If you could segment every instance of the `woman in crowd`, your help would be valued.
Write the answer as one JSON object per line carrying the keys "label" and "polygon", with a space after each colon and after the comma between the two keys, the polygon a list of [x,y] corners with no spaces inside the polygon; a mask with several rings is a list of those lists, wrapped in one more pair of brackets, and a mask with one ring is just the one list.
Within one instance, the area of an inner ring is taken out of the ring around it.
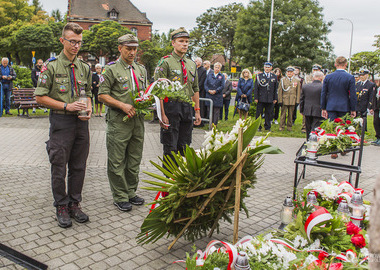
{"label": "woman in crowd", "polygon": [[[252,75],[250,71],[248,69],[244,69],[241,74],[241,77],[238,82],[237,93],[236,100],[238,105],[241,99],[243,102],[247,102],[250,104],[252,103],[253,83]],[[239,116],[241,119],[243,115],[246,120],[248,113],[248,111],[239,110]]]}
{"label": "woman in crowd", "polygon": [[[212,123],[216,126],[218,122],[220,114],[220,109],[223,105],[223,91],[225,83],[225,79],[221,72],[222,64],[218,62],[214,64],[214,72],[209,72],[205,81],[205,85],[206,97],[213,101],[213,111],[211,116],[212,118]],[[206,101],[206,105],[208,108],[208,112],[210,112],[210,103]]]}
{"label": "woman in crowd", "polygon": [[[273,118],[272,120],[274,124],[278,124],[278,120],[280,107],[278,102],[274,105]],[[277,77],[278,83],[281,80],[282,76],[282,72],[280,68],[275,68],[273,71],[273,72]]]}
{"label": "woman in crowd", "polygon": [[94,97],[95,103],[95,116],[102,117],[103,102],[102,104],[98,99],[99,80],[102,71],[102,67],[100,64],[96,64],[95,67],[96,72],[93,73],[92,78],[92,92]]}

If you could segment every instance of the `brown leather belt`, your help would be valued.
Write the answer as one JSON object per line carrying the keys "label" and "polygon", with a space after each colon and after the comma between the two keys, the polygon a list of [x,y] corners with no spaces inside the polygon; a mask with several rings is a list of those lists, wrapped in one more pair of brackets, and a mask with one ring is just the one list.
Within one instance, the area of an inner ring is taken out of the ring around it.
{"label": "brown leather belt", "polygon": [[52,114],[56,114],[69,115],[78,115],[78,112],[77,111],[73,112],[69,111],[57,110],[51,110],[53,109],[50,110]]}

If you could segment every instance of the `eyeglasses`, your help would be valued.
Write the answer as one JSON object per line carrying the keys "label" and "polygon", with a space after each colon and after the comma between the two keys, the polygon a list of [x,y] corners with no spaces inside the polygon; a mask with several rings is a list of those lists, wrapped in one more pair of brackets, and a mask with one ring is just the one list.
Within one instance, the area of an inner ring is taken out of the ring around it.
{"label": "eyeglasses", "polygon": [[78,41],[78,42],[74,40],[69,40],[65,38],[62,38],[67,41],[71,44],[71,46],[75,47],[74,46],[78,45],[79,47],[83,45],[84,44],[83,41]]}

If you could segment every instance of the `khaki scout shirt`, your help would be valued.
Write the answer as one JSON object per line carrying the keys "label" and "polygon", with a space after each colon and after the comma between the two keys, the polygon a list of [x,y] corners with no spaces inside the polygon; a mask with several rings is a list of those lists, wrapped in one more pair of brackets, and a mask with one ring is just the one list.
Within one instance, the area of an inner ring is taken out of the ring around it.
{"label": "khaki scout shirt", "polygon": [[278,92],[278,102],[283,104],[284,105],[295,105],[297,102],[299,105],[300,99],[301,87],[300,80],[294,77],[293,77],[291,81],[286,75],[279,83]]}
{"label": "khaki scout shirt", "polygon": [[[179,56],[173,51],[172,54],[164,57],[159,61],[158,65],[155,70],[154,79],[156,80],[160,78],[166,78],[172,81],[180,81],[183,86],[184,83],[182,69],[181,61],[181,57]],[[187,72],[188,79],[187,82],[187,86],[185,89],[186,94],[191,98],[195,92],[199,92],[198,79],[198,75],[196,69],[196,64],[190,59],[184,56],[183,59]]]}
{"label": "khaki scout shirt", "polygon": [[[45,64],[39,77],[37,87],[34,93],[35,96],[47,96],[55,100],[67,103],[72,103],[79,100],[81,90],[85,90],[87,96],[92,98],[91,88],[92,80],[92,76],[89,65],[76,57],[74,59],[72,63],[62,51],[59,56],[55,59],[48,60]],[[77,86],[77,89],[74,84],[72,89],[71,77],[72,75],[72,69],[71,64],[74,64],[75,77]]]}
{"label": "khaki scout shirt", "polygon": [[[107,65],[102,73],[103,78],[101,80],[98,95],[104,94],[108,95],[121,102],[133,105],[133,101],[131,95],[135,95],[137,92],[137,85],[135,85],[133,91],[134,80],[130,69],[130,65],[126,63],[123,59],[120,58],[114,62],[107,64]],[[135,73],[139,88],[139,91],[145,90],[147,86],[147,73],[143,65],[133,62],[131,66]]]}

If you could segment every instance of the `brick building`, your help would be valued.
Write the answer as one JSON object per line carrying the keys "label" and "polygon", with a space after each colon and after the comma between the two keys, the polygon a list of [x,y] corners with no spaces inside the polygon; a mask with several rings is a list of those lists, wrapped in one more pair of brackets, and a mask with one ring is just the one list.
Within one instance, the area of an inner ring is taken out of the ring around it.
{"label": "brick building", "polygon": [[92,25],[100,23],[107,20],[112,20],[120,23],[121,25],[126,27],[136,34],[139,40],[151,40],[152,22],[147,18],[146,13],[141,12],[138,8],[136,8],[130,0],[68,0],[68,12],[67,21],[77,23],[83,27],[83,28],[88,30]]}

